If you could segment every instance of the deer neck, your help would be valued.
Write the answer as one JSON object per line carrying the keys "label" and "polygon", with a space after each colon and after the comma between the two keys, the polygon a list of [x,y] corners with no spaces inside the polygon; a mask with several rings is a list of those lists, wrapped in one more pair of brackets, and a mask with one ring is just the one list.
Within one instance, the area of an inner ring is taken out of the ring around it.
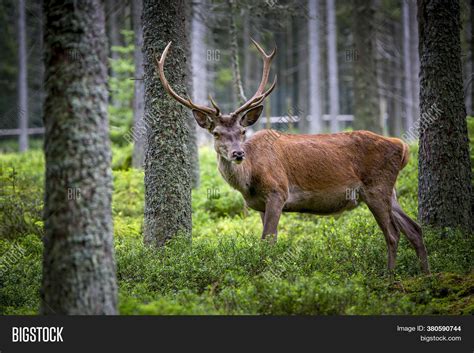
{"label": "deer neck", "polygon": [[245,194],[249,186],[250,182],[250,173],[251,165],[250,160],[246,159],[240,164],[236,164],[229,161],[224,158],[218,154],[217,156],[218,162],[218,167],[219,171],[228,184],[235,189]]}

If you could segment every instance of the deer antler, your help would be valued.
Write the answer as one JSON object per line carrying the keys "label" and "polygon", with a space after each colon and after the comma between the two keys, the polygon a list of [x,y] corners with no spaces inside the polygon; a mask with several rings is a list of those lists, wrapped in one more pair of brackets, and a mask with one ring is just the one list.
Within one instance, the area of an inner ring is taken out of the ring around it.
{"label": "deer antler", "polygon": [[270,88],[266,91],[264,91],[266,85],[268,81],[271,65],[272,60],[276,53],[276,47],[268,56],[263,49],[255,40],[251,38],[252,41],[261,55],[263,59],[263,69],[262,78],[257,90],[253,96],[247,102],[232,113],[231,115],[237,115],[242,112],[250,109],[262,103],[265,98],[271,93],[275,86],[277,81],[277,77],[275,74],[275,78]]}
{"label": "deer antler", "polygon": [[156,55],[155,58],[160,79],[162,83],[164,88],[168,94],[180,103],[185,106],[193,110],[197,110],[211,116],[220,116],[220,111],[216,103],[210,97],[213,108],[208,107],[195,104],[189,97],[187,99],[183,98],[176,93],[170,85],[164,74],[164,65],[166,58],[168,52],[172,42],[169,42],[165,48],[159,60]]}

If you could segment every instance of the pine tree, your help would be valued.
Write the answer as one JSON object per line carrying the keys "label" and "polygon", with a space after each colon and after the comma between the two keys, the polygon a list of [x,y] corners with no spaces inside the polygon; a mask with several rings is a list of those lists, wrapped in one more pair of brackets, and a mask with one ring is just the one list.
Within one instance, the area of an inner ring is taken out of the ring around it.
{"label": "pine tree", "polygon": [[472,200],[472,177],[470,161],[465,107],[464,103],[461,61],[460,28],[460,9],[458,1],[432,0],[421,0],[418,4],[418,15],[420,43],[420,103],[421,109],[419,163],[419,217],[422,223],[439,227],[459,227],[472,230],[473,221]]}
{"label": "pine tree", "polygon": [[45,25],[47,29],[44,33],[46,79],[44,112],[45,140],[44,144],[46,167],[45,183],[44,222],[45,227],[41,310],[43,314],[117,314],[117,291],[115,271],[111,209],[112,182],[110,146],[108,142],[106,45],[103,4],[101,0],[84,0],[76,3],[50,0],[44,2]]}

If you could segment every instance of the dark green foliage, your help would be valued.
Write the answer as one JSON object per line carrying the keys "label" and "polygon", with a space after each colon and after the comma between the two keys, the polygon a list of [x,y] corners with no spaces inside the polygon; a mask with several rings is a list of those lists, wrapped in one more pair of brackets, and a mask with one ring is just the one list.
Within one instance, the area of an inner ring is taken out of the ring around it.
{"label": "dark green foliage", "polygon": [[[134,169],[114,171],[113,214],[119,290],[119,306],[121,314],[404,314],[474,314],[473,292],[474,288],[474,237],[450,230],[443,234],[425,229],[425,237],[433,276],[421,276],[415,252],[405,238],[401,239],[395,278],[385,276],[386,260],[386,249],[383,236],[368,209],[364,206],[336,218],[286,214],[281,219],[279,241],[273,246],[260,240],[261,224],[259,215],[252,211],[245,219],[238,210],[242,203],[240,195],[227,186],[217,171],[214,152],[204,149],[200,152],[202,186],[193,192],[193,238],[191,243],[187,237],[177,237],[158,250],[148,248],[142,243],[143,187],[143,172]],[[40,282],[41,250],[40,230],[17,239],[27,253],[1,277],[0,302],[0,313],[35,313],[38,307],[38,290]],[[412,148],[412,159],[400,176],[398,184],[399,200],[410,216],[417,214],[416,189],[417,174],[416,149]],[[8,155],[1,159],[17,165],[22,158],[28,158],[33,164],[22,169],[19,182],[28,184],[17,197],[22,198],[30,190],[30,198],[41,198],[42,179],[28,182],[27,176],[41,173],[43,163],[40,152],[29,152],[26,156]],[[13,244],[12,240],[2,239],[0,243],[1,254]],[[220,199],[208,198],[208,188],[219,189]],[[8,170],[2,168],[1,179],[8,176]]]}

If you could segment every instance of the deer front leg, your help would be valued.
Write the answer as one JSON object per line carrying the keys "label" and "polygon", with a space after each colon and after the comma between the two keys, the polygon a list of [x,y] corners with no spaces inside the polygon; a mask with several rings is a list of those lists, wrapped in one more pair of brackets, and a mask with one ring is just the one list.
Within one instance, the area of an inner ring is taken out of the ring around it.
{"label": "deer front leg", "polygon": [[263,217],[263,226],[262,239],[265,239],[267,235],[272,236],[271,241],[272,243],[276,242],[277,238],[277,228],[284,204],[285,203],[283,199],[277,195],[273,195],[269,197],[265,206],[265,211]]}

